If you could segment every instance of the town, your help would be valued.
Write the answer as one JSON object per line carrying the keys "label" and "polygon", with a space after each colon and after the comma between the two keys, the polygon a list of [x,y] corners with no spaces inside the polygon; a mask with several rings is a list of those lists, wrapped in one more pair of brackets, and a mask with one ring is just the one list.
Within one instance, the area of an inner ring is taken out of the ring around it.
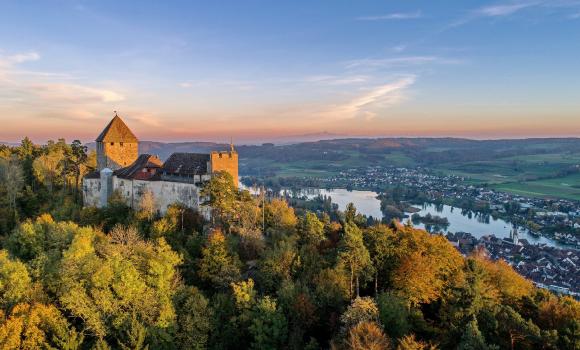
{"label": "town", "polygon": [[[314,178],[310,177],[286,179],[278,181],[283,186],[294,188],[316,187],[321,188],[340,188],[375,191],[380,194],[392,194],[396,192],[395,201],[417,204],[429,203],[445,204],[502,219],[511,223],[528,229],[532,235],[547,237],[568,246],[575,247],[580,246],[580,202],[563,199],[554,199],[532,198],[494,190],[488,186],[472,184],[465,177],[441,174],[426,168],[419,167],[410,168],[370,166],[365,168],[354,168],[341,171],[334,176]],[[266,180],[245,177],[244,183],[251,184],[261,180],[267,187],[271,184]]]}
{"label": "town", "polygon": [[[537,286],[578,298],[580,294],[580,255],[578,249],[580,245],[580,203],[563,199],[546,199],[525,197],[495,190],[488,187],[469,184],[464,177],[438,174],[426,168],[401,168],[374,166],[362,169],[358,168],[349,169],[327,178],[297,178],[288,180],[283,184],[297,188],[307,185],[323,188],[347,188],[353,190],[370,190],[379,193],[379,197],[389,195],[401,203],[401,220],[407,220],[418,215],[407,216],[404,209],[413,208],[408,204],[443,203],[474,212],[476,215],[489,216],[502,219],[526,230],[532,235],[547,237],[559,243],[560,247],[531,243],[527,240],[514,237],[499,238],[492,234],[477,238],[466,232],[449,232],[445,236],[465,257],[480,249],[492,260],[503,259],[522,275],[532,280]],[[248,183],[257,179],[243,179]],[[436,234],[438,229],[429,231]],[[440,221],[445,218],[434,217]]]}
{"label": "town", "polygon": [[561,249],[545,245],[531,244],[526,240],[513,237],[501,239],[491,235],[478,239],[465,232],[449,233],[445,237],[464,255],[469,255],[474,251],[481,250],[490,258],[494,260],[503,259],[522,275],[532,280],[539,287],[549,289],[557,293],[568,294],[577,298],[580,296],[580,255],[578,250],[570,249]]}

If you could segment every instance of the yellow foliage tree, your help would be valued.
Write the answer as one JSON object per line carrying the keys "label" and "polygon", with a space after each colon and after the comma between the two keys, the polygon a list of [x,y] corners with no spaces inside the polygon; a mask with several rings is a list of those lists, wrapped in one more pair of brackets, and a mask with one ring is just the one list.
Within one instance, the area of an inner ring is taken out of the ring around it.
{"label": "yellow foliage tree", "polygon": [[380,326],[374,322],[370,322],[362,322],[350,328],[345,343],[345,349],[352,350],[384,350],[391,349],[391,345],[389,340],[385,335]]}
{"label": "yellow foliage tree", "polygon": [[478,258],[483,267],[488,273],[487,283],[495,288],[505,303],[515,302],[526,296],[531,296],[534,290],[533,283],[519,274],[507,263],[503,260],[493,262],[486,259]]}
{"label": "yellow foliage tree", "polygon": [[13,309],[10,315],[5,322],[0,325],[0,348],[5,350],[20,349],[28,350],[39,349],[68,349],[72,350],[80,348],[81,344],[83,340],[83,336],[75,331],[68,323],[65,317],[52,305],[36,304],[32,305],[26,304],[18,304]]}
{"label": "yellow foliage tree", "polygon": [[421,341],[416,339],[415,335],[411,334],[402,338],[399,342],[398,347],[397,345],[397,350],[437,350],[437,347],[435,345]]}
{"label": "yellow foliage tree", "polygon": [[424,231],[406,228],[399,235],[399,267],[393,272],[392,280],[395,290],[412,305],[431,302],[441,297],[445,289],[452,285],[461,273],[461,269],[463,265],[463,258],[455,248],[449,244],[444,237],[430,235]]}
{"label": "yellow foliage tree", "polygon": [[29,292],[30,290],[31,280],[25,265],[19,261],[10,259],[6,250],[0,250],[0,309],[6,309],[19,302],[23,301]]}

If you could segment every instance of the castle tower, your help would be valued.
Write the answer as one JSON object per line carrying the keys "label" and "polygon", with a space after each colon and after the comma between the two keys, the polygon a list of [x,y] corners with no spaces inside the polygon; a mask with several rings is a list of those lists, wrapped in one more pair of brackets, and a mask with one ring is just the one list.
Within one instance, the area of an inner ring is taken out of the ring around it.
{"label": "castle tower", "polygon": [[233,178],[236,187],[238,187],[238,154],[231,142],[229,151],[212,151],[210,154],[210,165],[211,173],[219,171],[225,171],[229,173]]}
{"label": "castle tower", "polygon": [[119,169],[127,166],[133,163],[138,157],[138,140],[136,137],[119,116],[116,115],[96,139],[97,159],[97,168],[99,171],[105,168],[109,168],[113,170]]}

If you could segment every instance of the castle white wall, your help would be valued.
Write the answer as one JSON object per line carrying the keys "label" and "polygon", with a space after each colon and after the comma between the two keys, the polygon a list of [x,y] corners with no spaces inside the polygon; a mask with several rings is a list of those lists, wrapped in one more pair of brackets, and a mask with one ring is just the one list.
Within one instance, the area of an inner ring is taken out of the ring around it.
{"label": "castle white wall", "polygon": [[[179,204],[199,210],[201,214],[209,218],[209,209],[202,206],[202,200],[200,197],[201,188],[192,183],[185,183],[166,181],[153,181],[124,179],[112,176],[112,190],[120,193],[130,207],[138,209],[144,194],[149,191],[153,194],[157,209],[163,215],[171,204]],[[83,179],[83,198],[85,206],[101,207],[101,203],[100,198],[104,189],[100,179]],[[212,175],[207,175],[203,175],[199,178],[200,182],[208,181]]]}
{"label": "castle white wall", "polygon": [[83,182],[83,200],[85,206],[94,207],[100,207],[101,189],[101,179],[90,179],[84,178],[82,184]]}
{"label": "castle white wall", "polygon": [[[113,176],[112,181],[113,190],[121,194],[129,206],[138,209],[144,194],[149,191],[153,194],[158,211],[163,215],[170,205],[178,203],[191,208],[201,209],[200,188],[194,184],[164,181],[154,181],[134,180],[124,179]],[[100,199],[102,186],[100,179],[83,179],[84,206],[91,206],[100,207]],[[202,177],[204,181],[208,180],[210,175]]]}

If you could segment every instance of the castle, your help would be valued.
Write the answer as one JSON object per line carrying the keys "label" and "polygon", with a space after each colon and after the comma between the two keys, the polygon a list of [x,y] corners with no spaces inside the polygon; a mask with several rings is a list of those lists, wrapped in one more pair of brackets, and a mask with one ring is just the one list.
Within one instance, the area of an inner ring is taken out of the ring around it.
{"label": "castle", "polygon": [[83,201],[85,206],[105,207],[113,192],[119,193],[130,207],[138,208],[144,194],[148,192],[152,194],[156,208],[160,213],[164,213],[169,205],[177,203],[198,210],[207,216],[209,212],[201,206],[200,194],[201,186],[210,179],[212,174],[218,171],[225,171],[232,175],[236,186],[238,186],[238,155],[232,144],[229,151],[214,151],[209,154],[187,153],[174,153],[164,163],[156,156],[148,154],[139,154],[139,140],[118,115],[115,116],[96,139],[97,165],[97,170],[86,175],[83,179]]}

